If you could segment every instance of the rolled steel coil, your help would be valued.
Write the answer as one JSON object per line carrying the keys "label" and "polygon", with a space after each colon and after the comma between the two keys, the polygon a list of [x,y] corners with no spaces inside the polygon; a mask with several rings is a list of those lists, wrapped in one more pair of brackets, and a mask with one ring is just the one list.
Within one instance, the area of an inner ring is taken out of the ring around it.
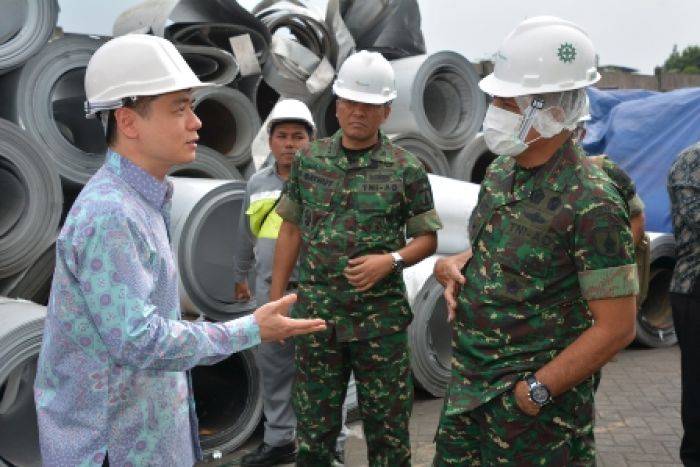
{"label": "rolled steel coil", "polygon": [[480,186],[476,184],[430,174],[428,176],[430,182],[435,208],[444,227],[437,232],[438,242],[436,253],[445,255],[454,254],[464,251],[470,247],[468,231],[468,225],[471,214],[477,203]]}
{"label": "rolled steel coil", "polygon": [[245,94],[257,109],[261,121],[265,121],[271,112],[280,97],[279,93],[270,87],[264,80],[261,75],[247,77],[240,80],[237,85],[238,90]]}
{"label": "rolled steel coil", "polygon": [[230,84],[239,73],[239,66],[232,54],[224,50],[215,47],[179,44],[175,46],[191,68],[201,81],[222,85]]}
{"label": "rolled steel coil", "polygon": [[194,161],[188,164],[175,166],[169,171],[169,175],[178,177],[201,178],[207,178],[229,180],[242,180],[243,178],[239,170],[234,167],[231,162],[217,151],[202,145],[198,145],[196,152],[196,157]]}
{"label": "rolled steel coil", "polygon": [[481,126],[486,109],[486,100],[478,85],[479,77],[470,62],[458,53],[449,51],[443,51],[428,55],[422,55],[391,61],[395,74],[398,95],[392,104],[392,112],[382,128],[388,133],[418,133],[444,150],[456,149],[466,144],[474,136]]}
{"label": "rolled steel coil", "polygon": [[675,243],[673,235],[665,233],[648,232],[650,243],[650,269],[648,289],[646,298],[639,308],[637,315],[636,341],[648,347],[658,348],[671,346],[677,344],[677,337],[674,326],[669,294],[669,288],[675,264]]}
{"label": "rolled steel coil", "polygon": [[413,320],[408,329],[411,368],[413,373],[415,382],[422,388],[436,397],[443,397],[450,377],[451,343],[451,325],[447,320],[447,311],[445,301],[443,296],[444,288],[440,285],[432,274],[433,268],[438,256],[433,256],[405,270],[403,274],[409,301],[413,314]]}
{"label": "rolled steel coil", "polygon": [[13,465],[24,466],[41,466],[41,460],[38,437],[38,431],[33,393],[33,387],[39,351],[41,346],[44,322],[46,315],[45,307],[23,300],[14,300],[0,297],[0,458]]}
{"label": "rolled steel coil", "polygon": [[106,147],[103,129],[97,119],[85,119],[83,107],[85,99],[84,86],[85,69],[92,54],[104,41],[99,38],[69,34],[52,41],[21,68],[3,77],[0,83],[0,93],[4,98],[0,108],[3,117],[16,123],[26,130],[40,146],[43,153],[55,162],[58,172],[66,183],[84,184],[103,162]]}
{"label": "rolled steel coil", "polygon": [[171,177],[174,187],[172,206],[172,243],[180,274],[180,297],[182,306],[185,311],[205,316],[213,320],[227,320],[251,311],[256,307],[253,302],[235,302],[233,296],[234,279],[233,274],[235,236],[239,218],[245,197],[245,182]]}
{"label": "rolled steel coil", "polygon": [[45,250],[33,264],[23,271],[15,276],[0,281],[0,295],[12,298],[26,299],[39,304],[47,305],[55,264],[55,244],[53,244]]}
{"label": "rolled steel coil", "polygon": [[0,278],[6,278],[20,273],[34,263],[55,238],[58,230],[63,201],[60,181],[53,162],[45,157],[43,150],[29,134],[11,122],[0,119],[0,184],[3,188],[2,199],[0,206]]}
{"label": "rolled steel coil", "polygon": [[5,73],[22,65],[45,46],[53,33],[58,18],[59,6],[57,0],[4,0],[3,5],[2,17],[0,21],[0,74]]}
{"label": "rolled steel coil", "polygon": [[193,95],[195,111],[202,122],[202,127],[199,132],[200,143],[219,152],[231,160],[234,165],[239,166],[246,164],[251,158],[250,146],[261,126],[260,120],[257,111],[248,98],[238,90],[226,87],[209,87],[194,91]]}
{"label": "rolled steel coil", "polygon": [[420,160],[428,173],[444,176],[449,176],[449,164],[444,154],[441,149],[422,136],[417,134],[401,134],[397,135],[390,135],[391,141],[395,144],[410,152]]}
{"label": "rolled steel coil", "polygon": [[312,105],[311,110],[313,117],[317,127],[317,137],[321,138],[331,136],[340,129],[340,126],[336,116],[336,97],[332,91],[328,90],[321,95]]}
{"label": "rolled steel coil", "polygon": [[464,147],[461,151],[452,158],[451,162],[452,176],[457,179],[465,181],[479,184],[483,181],[487,168],[497,156],[490,151],[485,142],[483,137],[483,133],[478,133],[471,142]]}
{"label": "rolled steel coil", "polygon": [[225,454],[238,448],[248,440],[260,423],[263,409],[261,379],[251,350],[237,353],[215,365],[195,367],[192,371],[193,389],[199,423],[199,431],[202,448],[206,456],[213,456],[217,454]]}

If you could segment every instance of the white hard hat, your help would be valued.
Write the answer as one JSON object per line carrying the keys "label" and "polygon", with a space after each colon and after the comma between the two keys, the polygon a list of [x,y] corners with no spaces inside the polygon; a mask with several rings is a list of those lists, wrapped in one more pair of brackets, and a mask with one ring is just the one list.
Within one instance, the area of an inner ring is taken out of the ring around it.
{"label": "white hard hat", "polygon": [[312,132],[312,136],[315,135],[316,127],[311,113],[306,104],[296,99],[281,99],[275,106],[268,117],[267,130],[270,135],[274,124],[282,122],[300,122],[308,125]]}
{"label": "white hard hat", "polygon": [[384,104],[396,98],[397,94],[394,78],[394,71],[391,65],[380,53],[363,50],[352,55],[343,62],[333,86],[333,92],[339,97],[353,101],[371,104]]}
{"label": "white hard hat", "polygon": [[595,50],[589,36],[574,23],[553,16],[540,16],[523,21],[505,38],[494,58],[494,71],[479,82],[479,86],[486,93],[494,96],[509,97],[558,92],[582,88],[596,83],[601,77],[596,68]]}
{"label": "white hard hat", "polygon": [[85,107],[87,116],[93,116],[98,112],[122,107],[126,98],[134,98],[140,96],[153,96],[172,92],[209,86],[213,84],[201,82],[172,43],[165,39],[151,35],[139,34],[128,34],[110,40],[99,48],[90,59],[85,74],[85,88],[87,100]]}

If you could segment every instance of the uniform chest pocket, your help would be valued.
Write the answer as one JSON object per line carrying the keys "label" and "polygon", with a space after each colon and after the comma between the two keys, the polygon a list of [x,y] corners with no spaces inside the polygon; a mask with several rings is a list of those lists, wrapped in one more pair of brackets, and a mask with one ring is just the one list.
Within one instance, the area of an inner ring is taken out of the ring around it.
{"label": "uniform chest pocket", "polygon": [[380,183],[368,181],[360,183],[358,189],[353,191],[350,196],[350,203],[354,209],[366,213],[377,213],[390,214],[398,210],[401,206],[402,194],[402,186],[401,182],[386,182]]}
{"label": "uniform chest pocket", "polygon": [[339,176],[333,172],[312,168],[305,168],[300,175],[300,183],[301,195],[303,202],[327,210],[330,206],[333,193],[339,188]]}
{"label": "uniform chest pocket", "polygon": [[501,261],[504,266],[508,266],[514,270],[526,275],[537,277],[543,277],[547,275],[552,265],[552,252],[556,245],[556,238],[550,230],[547,222],[534,222],[526,218],[510,219],[504,231],[502,238],[502,248],[506,254],[501,255]]}

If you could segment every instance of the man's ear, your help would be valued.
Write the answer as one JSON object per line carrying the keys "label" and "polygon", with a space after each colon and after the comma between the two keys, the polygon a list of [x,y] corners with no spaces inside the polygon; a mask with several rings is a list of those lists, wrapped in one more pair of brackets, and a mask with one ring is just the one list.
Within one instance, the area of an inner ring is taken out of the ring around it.
{"label": "man's ear", "polygon": [[114,115],[117,134],[121,134],[130,139],[136,139],[140,135],[136,123],[137,115],[135,111],[128,108],[122,107],[114,111]]}
{"label": "man's ear", "polygon": [[384,120],[388,119],[389,116],[391,112],[391,104],[386,104],[384,107]]}

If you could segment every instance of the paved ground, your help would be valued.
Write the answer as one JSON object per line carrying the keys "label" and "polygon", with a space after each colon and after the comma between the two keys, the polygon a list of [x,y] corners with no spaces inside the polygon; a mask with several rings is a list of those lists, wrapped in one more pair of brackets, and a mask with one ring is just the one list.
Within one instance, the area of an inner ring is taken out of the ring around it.
{"label": "paved ground", "polygon": [[[666,349],[653,349],[631,348],[624,351],[604,368],[602,381],[596,400],[597,411],[596,438],[598,449],[598,465],[604,467],[652,467],[682,466],[677,455],[682,432],[680,417],[680,356],[677,346]],[[412,442],[414,466],[429,466],[434,453],[433,439],[442,403],[441,399],[432,399],[423,394],[417,393],[410,429]],[[367,466],[365,445],[360,421],[351,425],[352,432],[346,447],[346,467]],[[237,452],[213,465],[235,465],[242,454],[259,443],[259,436]]]}

